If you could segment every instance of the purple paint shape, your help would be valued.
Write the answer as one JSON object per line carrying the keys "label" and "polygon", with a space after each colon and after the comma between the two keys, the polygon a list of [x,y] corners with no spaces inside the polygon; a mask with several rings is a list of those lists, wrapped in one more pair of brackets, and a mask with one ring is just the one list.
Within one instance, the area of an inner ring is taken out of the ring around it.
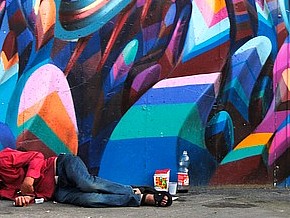
{"label": "purple paint shape", "polygon": [[137,7],[141,7],[145,5],[146,0],[137,0],[137,4],[136,2]]}
{"label": "purple paint shape", "polygon": [[286,126],[276,133],[274,137],[271,145],[269,150],[268,165],[272,165],[276,159],[277,160],[290,146],[289,142],[289,138],[290,124],[286,125]]}
{"label": "purple paint shape", "polygon": [[127,72],[126,69],[127,68],[125,63],[124,61],[124,57],[122,53],[117,59],[112,68],[112,73],[111,78],[114,80],[118,80],[116,79],[120,78]]}
{"label": "purple paint shape", "polygon": [[260,125],[258,126],[254,132],[255,133],[273,133],[276,131],[278,126],[281,125],[281,124],[290,113],[290,110],[282,111],[275,111],[275,100],[273,100],[267,114]]}
{"label": "purple paint shape", "polygon": [[161,70],[161,66],[158,64],[156,64],[146,69],[136,76],[132,84],[132,89],[133,89],[137,92],[148,89],[149,88],[154,84],[157,83],[160,75]]}
{"label": "purple paint shape", "polygon": [[290,48],[289,43],[286,42],[290,39],[288,38],[282,46],[276,58],[273,71],[273,87],[275,91],[278,82],[280,81],[283,71],[288,68],[290,61],[290,57],[289,52],[290,54]]}

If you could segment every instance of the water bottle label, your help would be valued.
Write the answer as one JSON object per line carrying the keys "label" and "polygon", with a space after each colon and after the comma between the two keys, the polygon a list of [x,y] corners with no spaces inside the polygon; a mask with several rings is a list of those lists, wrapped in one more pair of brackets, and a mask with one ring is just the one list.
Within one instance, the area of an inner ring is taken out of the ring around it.
{"label": "water bottle label", "polygon": [[189,178],[188,173],[184,173],[178,172],[178,185],[181,186],[188,186],[189,184]]}

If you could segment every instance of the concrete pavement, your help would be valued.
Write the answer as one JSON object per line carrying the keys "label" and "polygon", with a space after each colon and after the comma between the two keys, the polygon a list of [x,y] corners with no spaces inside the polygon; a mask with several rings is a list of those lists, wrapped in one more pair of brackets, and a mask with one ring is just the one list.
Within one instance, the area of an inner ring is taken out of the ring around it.
{"label": "concrete pavement", "polygon": [[192,188],[189,193],[183,194],[178,194],[179,199],[173,202],[172,206],[167,208],[145,207],[101,208],[85,208],[50,202],[46,202],[43,204],[35,204],[28,207],[21,208],[12,206],[11,201],[0,201],[0,217],[46,217],[50,218],[63,217],[82,217],[86,218],[93,217],[103,218],[120,217],[190,217],[198,218],[211,217],[220,217],[224,218],[241,217],[261,218],[272,217],[290,217],[290,189],[266,187],[232,186],[230,187],[217,187],[213,188],[207,187],[202,187]]}

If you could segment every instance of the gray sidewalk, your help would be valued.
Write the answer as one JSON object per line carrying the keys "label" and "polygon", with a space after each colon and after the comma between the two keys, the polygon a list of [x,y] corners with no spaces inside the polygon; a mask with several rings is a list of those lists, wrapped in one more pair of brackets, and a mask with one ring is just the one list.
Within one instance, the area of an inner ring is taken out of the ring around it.
{"label": "gray sidewalk", "polygon": [[232,187],[205,188],[201,187],[192,189],[189,193],[183,194],[178,194],[179,199],[173,202],[172,206],[167,208],[147,207],[139,207],[135,208],[131,207],[115,208],[85,208],[50,202],[46,202],[43,204],[35,204],[28,207],[21,208],[12,206],[11,201],[0,201],[0,217],[76,217],[82,217],[86,218],[93,217],[101,217],[105,218],[116,217],[193,217],[197,218],[202,217],[220,217],[224,218],[241,217],[261,218],[270,217],[290,217],[290,191],[286,189],[263,187],[236,186]]}

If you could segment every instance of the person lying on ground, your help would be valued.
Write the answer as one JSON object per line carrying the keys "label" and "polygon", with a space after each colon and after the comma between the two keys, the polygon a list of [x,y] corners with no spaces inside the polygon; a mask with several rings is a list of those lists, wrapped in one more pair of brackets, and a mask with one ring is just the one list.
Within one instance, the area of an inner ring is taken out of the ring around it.
{"label": "person lying on ground", "polygon": [[62,203],[66,203],[86,207],[133,206],[139,206],[148,205],[165,207],[172,205],[172,196],[167,192],[159,192],[152,188],[144,186],[142,187],[134,187],[113,182],[90,174],[82,160],[77,156],[70,154],[63,154],[45,159],[42,153],[35,151],[20,151],[8,148],[0,151],[0,197],[14,201],[16,206],[26,206],[33,202],[35,198],[44,198],[45,201],[52,200]]}

